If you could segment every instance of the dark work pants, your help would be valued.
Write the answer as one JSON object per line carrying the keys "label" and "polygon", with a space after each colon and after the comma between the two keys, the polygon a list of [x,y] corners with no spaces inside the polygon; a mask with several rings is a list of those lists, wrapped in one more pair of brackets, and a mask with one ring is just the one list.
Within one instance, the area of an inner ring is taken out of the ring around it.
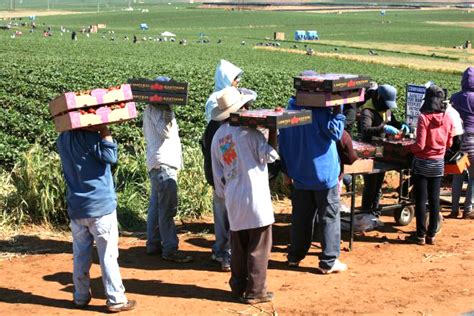
{"label": "dark work pants", "polygon": [[363,176],[364,182],[363,194],[362,199],[362,210],[372,210],[378,212],[380,199],[382,194],[381,190],[382,186],[384,180],[385,172],[381,172],[383,173],[369,174]]}
{"label": "dark work pants", "polygon": [[237,231],[231,231],[231,277],[229,282],[232,292],[238,296],[242,296],[245,292],[245,296],[249,298],[258,298],[267,295],[266,286],[266,278],[269,258],[272,245],[272,225],[262,227],[253,229]]}
{"label": "dark work pants", "polygon": [[[416,228],[418,237],[425,237],[425,235],[433,238],[436,234],[436,230],[438,226],[440,207],[440,188],[442,177],[427,177],[417,174],[414,177],[415,212],[416,214]],[[430,216],[428,230],[426,227],[426,203],[428,200]]]}
{"label": "dark work pants", "polygon": [[319,267],[325,269],[330,269],[334,264],[335,260],[339,258],[340,252],[340,240],[341,236],[340,227],[340,198],[337,186],[326,190],[305,190],[293,189],[291,196],[292,202],[291,244],[289,248],[288,261],[300,261],[305,257],[311,245],[314,221],[317,211],[318,219],[318,231],[320,235],[322,250],[319,263]]}

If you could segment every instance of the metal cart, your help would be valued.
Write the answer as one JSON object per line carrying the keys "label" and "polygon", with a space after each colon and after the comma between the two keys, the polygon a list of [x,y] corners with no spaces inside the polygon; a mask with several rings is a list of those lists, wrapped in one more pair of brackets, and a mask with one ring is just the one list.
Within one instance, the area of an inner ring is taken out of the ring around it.
{"label": "metal cart", "polygon": [[356,212],[355,201],[356,192],[355,189],[355,179],[357,175],[375,174],[390,171],[395,171],[399,173],[398,203],[388,205],[384,205],[381,209],[382,212],[393,211],[395,221],[398,225],[405,226],[409,224],[413,218],[415,213],[414,203],[411,198],[409,193],[410,181],[410,169],[406,166],[402,166],[390,163],[374,160],[374,169],[370,172],[359,172],[355,171],[346,173],[352,175],[351,186],[350,192],[343,193],[342,196],[350,196],[350,232],[349,249],[352,250],[354,239],[354,220]]}

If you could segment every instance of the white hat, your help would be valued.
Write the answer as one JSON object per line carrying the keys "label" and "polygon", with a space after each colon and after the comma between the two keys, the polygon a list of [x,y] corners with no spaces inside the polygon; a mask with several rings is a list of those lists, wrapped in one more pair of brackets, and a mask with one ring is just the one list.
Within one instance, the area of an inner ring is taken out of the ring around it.
{"label": "white hat", "polygon": [[253,95],[244,95],[239,92],[236,87],[229,87],[224,89],[223,89],[217,98],[217,105],[211,112],[211,119],[215,121],[222,121],[228,118],[232,112],[236,112],[244,105],[255,98]]}

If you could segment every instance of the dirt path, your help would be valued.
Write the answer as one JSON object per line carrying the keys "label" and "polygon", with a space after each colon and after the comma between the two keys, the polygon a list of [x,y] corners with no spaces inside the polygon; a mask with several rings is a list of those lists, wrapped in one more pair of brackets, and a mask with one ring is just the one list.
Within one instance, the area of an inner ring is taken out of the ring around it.
{"label": "dirt path", "polygon": [[[274,227],[274,243],[268,277],[269,288],[275,292],[276,298],[273,304],[263,304],[253,307],[236,303],[230,298],[228,283],[229,274],[219,271],[218,266],[210,261],[210,247],[212,243],[212,225],[207,221],[180,226],[181,248],[190,252],[196,258],[193,263],[180,265],[168,263],[158,258],[145,255],[143,234],[120,238],[120,262],[122,274],[129,298],[138,300],[139,306],[131,315],[269,315],[275,310],[279,315],[331,315],[335,314],[410,315],[455,315],[474,310],[474,221],[445,219],[437,244],[433,246],[408,245],[402,240],[413,228],[413,223],[407,227],[393,227],[393,218],[388,216],[381,217],[387,223],[380,230],[358,237],[353,252],[343,251],[341,259],[349,265],[349,272],[337,275],[317,275],[317,255],[321,251],[316,241],[299,269],[289,269],[286,264],[285,250],[289,239],[289,203],[276,204],[277,223]],[[44,232],[39,234],[17,235],[12,240],[5,236],[0,242],[0,315],[28,315],[32,314],[51,315],[89,314],[105,312],[100,270],[95,257],[91,272],[94,298],[87,312],[73,309],[71,302],[72,285],[71,280],[72,261],[71,246],[69,234],[50,234]]]}
{"label": "dirt path", "polygon": [[[401,67],[411,69],[439,72],[453,74],[461,74],[467,68],[469,64],[464,62],[459,62],[439,60],[430,60],[418,58],[404,57],[373,55],[347,54],[341,53],[331,53],[314,51],[313,56],[338,59],[341,60],[348,60],[366,63],[378,64],[397,67]],[[255,49],[305,55],[307,50],[297,49],[292,49],[262,46],[255,46]]]}
{"label": "dirt path", "polygon": [[76,14],[87,13],[85,12],[70,11],[64,10],[18,10],[14,11],[0,11],[0,19],[15,18],[19,17],[40,16],[64,15]]}

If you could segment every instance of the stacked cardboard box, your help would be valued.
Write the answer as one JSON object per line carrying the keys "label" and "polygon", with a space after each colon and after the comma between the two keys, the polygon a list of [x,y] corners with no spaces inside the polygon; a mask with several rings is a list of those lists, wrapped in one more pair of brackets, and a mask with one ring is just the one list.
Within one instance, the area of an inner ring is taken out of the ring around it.
{"label": "stacked cardboard box", "polygon": [[353,148],[359,159],[355,161],[352,165],[344,165],[344,173],[349,174],[358,174],[369,173],[373,171],[374,167],[374,160],[373,158],[382,156],[383,148],[379,146],[377,146],[367,143],[356,141],[352,141]]}
{"label": "stacked cardboard box", "polygon": [[259,127],[263,127],[271,129],[277,129],[301,125],[310,124],[312,121],[312,112],[308,110],[294,111],[296,110],[285,110],[281,108],[278,108],[273,110],[269,109],[260,109],[231,113],[230,116],[230,125],[236,126]]}
{"label": "stacked cardboard box", "polygon": [[120,86],[107,89],[95,89],[90,91],[68,92],[56,98],[49,103],[50,112],[53,117],[56,127],[56,131],[61,132],[96,125],[116,123],[132,119],[137,116],[135,104],[133,101],[133,96],[129,85],[125,84]]}
{"label": "stacked cardboard box", "polygon": [[374,138],[374,143],[383,147],[383,153],[382,157],[377,158],[382,161],[395,164],[402,167],[410,167],[412,161],[413,155],[406,146],[410,145],[415,143],[415,140],[407,138],[403,139],[394,140],[383,138]]}
{"label": "stacked cardboard box", "polygon": [[318,74],[310,76],[300,76],[294,77],[294,87],[296,90],[296,105],[301,106],[328,107],[355,103],[364,101],[365,88],[370,87],[370,77],[347,74]]}
{"label": "stacked cardboard box", "polygon": [[134,101],[158,105],[186,105],[188,100],[188,83],[183,82],[169,81],[165,82],[156,80],[142,79],[129,79],[128,82],[131,86],[134,98]]}

